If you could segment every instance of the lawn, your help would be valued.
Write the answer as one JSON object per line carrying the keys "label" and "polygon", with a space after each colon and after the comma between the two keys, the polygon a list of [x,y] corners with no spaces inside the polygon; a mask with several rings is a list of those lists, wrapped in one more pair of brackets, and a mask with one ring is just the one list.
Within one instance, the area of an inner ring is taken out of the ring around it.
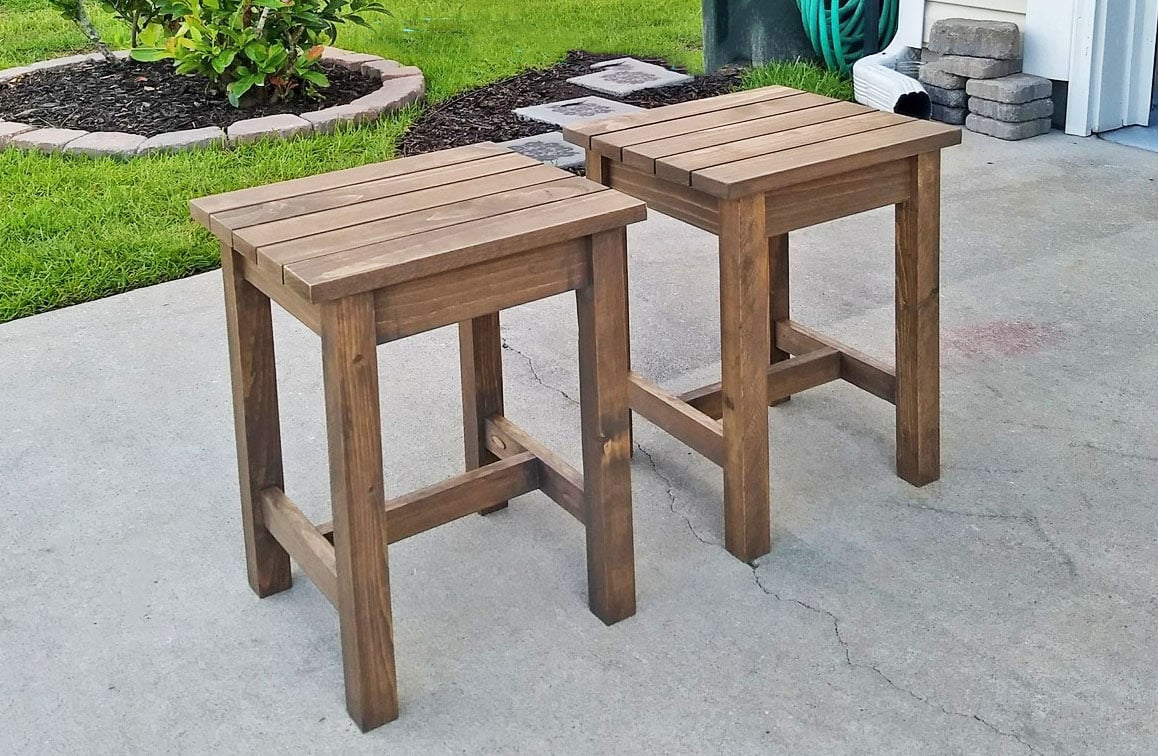
{"label": "lawn", "polygon": [[[126,163],[0,150],[0,322],[209,270],[217,265],[217,250],[210,236],[188,220],[187,201],[194,197],[392,158],[394,142],[413,118],[412,110],[363,129],[283,143],[269,142],[230,151],[221,150],[137,159]],[[700,0],[554,0],[530,4],[515,0],[476,0],[468,6],[443,0],[388,1],[394,15],[379,20],[373,30],[349,29],[337,44],[418,65],[427,74],[430,99],[435,101],[531,67],[553,64],[571,49],[659,56],[694,70],[702,68]],[[0,69],[85,50],[85,39],[42,0],[1,0],[0,5]],[[851,96],[847,82],[804,65],[784,65],[752,72],[751,85],[782,83],[844,97]],[[97,24],[112,42],[124,45],[128,39],[108,17],[96,11]]]}

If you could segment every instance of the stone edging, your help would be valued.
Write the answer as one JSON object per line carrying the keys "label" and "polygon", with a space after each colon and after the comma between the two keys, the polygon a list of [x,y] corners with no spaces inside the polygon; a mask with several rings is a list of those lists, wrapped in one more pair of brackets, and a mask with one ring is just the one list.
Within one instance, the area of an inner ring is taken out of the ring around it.
{"label": "stone edging", "polygon": [[[348,103],[298,115],[282,114],[238,121],[226,128],[215,127],[164,133],[147,139],[143,135],[118,132],[90,132],[68,129],[40,128],[27,124],[0,120],[0,149],[11,147],[53,153],[78,154],[126,159],[138,155],[250,143],[265,138],[289,138],[318,133],[332,133],[339,125],[369,123],[419,100],[425,95],[425,78],[420,69],[372,55],[327,47],[322,56],[324,60],[371,77],[381,76],[382,88]],[[0,86],[29,72],[103,60],[99,54],[71,56],[0,71]],[[115,54],[123,59],[129,55],[127,50]]]}

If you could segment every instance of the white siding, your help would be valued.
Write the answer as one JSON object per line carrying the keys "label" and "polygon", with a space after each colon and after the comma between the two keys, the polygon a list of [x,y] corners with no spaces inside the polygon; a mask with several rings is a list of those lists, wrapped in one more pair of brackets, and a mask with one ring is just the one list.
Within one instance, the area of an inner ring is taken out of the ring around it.
{"label": "white siding", "polygon": [[925,4],[925,39],[927,43],[929,30],[935,21],[948,18],[969,18],[983,20],[1011,21],[1018,24],[1024,30],[1026,10],[1026,0],[927,0]]}

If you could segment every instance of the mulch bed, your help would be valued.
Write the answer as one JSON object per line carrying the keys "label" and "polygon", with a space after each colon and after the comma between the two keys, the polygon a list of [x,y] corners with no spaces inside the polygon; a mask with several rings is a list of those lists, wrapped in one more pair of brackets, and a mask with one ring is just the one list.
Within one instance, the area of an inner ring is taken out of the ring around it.
{"label": "mulch bed", "polygon": [[226,127],[240,120],[278,114],[299,114],[346,103],[377,90],[381,85],[380,81],[340,67],[322,64],[332,86],[321,91],[321,99],[308,99],[239,109],[232,107],[224,96],[209,91],[204,77],[176,75],[171,62],[145,63],[128,60],[116,66],[102,61],[29,73],[0,86],[0,120],[23,122],[35,126],[134,133],[149,137],[166,132],[215,126]]}
{"label": "mulch bed", "polygon": [[[601,61],[627,57],[623,55],[597,55],[574,50],[561,62],[547,69],[529,71],[458,95],[441,103],[422,114],[398,143],[399,154],[412,155],[486,141],[500,142],[559,130],[559,126],[520,119],[511,110],[518,108],[593,95],[647,108],[673,104],[723,94],[739,88],[742,79],[740,71],[724,69],[680,85],[644,90],[619,98],[567,83],[566,79],[592,72],[591,65]],[[679,70],[660,59],[642,59],[652,63]]]}

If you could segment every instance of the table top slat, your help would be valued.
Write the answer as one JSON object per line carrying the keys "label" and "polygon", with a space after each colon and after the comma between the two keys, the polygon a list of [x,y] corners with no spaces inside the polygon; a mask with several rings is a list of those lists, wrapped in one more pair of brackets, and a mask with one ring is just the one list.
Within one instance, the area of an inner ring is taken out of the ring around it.
{"label": "table top slat", "polygon": [[[711,128],[804,109],[837,101],[814,94],[803,93],[761,102],[635,127],[593,137],[591,141],[591,149],[595,152],[618,160],[623,159],[623,149],[633,145],[703,131]],[[868,108],[857,106],[868,112]]]}
{"label": "table top slat", "polygon": [[903,123],[796,148],[713,166],[692,172],[692,186],[714,196],[730,199],[858,169],[892,160],[905,158],[959,144],[961,140],[961,131],[935,122],[906,119]]}
{"label": "table top slat", "polygon": [[762,135],[668,156],[656,161],[656,173],[659,177],[688,185],[692,185],[692,173],[705,169],[789,150],[904,123],[906,119],[891,113],[870,111],[817,124],[808,124],[776,133]]}
{"label": "table top slat", "polygon": [[510,151],[494,143],[482,143],[362,166],[302,178],[249,188],[192,200],[189,210],[196,221],[209,228],[211,215],[244,207],[279,201],[305,194],[343,187],[374,180],[480,159],[498,154],[506,154]]}
{"label": "table top slat", "polygon": [[414,278],[570,240],[644,220],[647,206],[638,200],[615,191],[598,191],[580,196],[569,195],[562,200],[484,218],[335,254],[308,259],[285,267],[285,284],[313,303],[367,291]]}
{"label": "table top slat", "polygon": [[541,164],[537,160],[513,153],[500,153],[479,159],[420,171],[411,174],[380,179],[286,198],[213,214],[211,218],[211,230],[222,239],[231,231],[235,236],[240,230],[337,208],[352,207],[375,200],[444,185],[451,185],[473,178]]}
{"label": "table top slat", "polygon": [[[378,199],[344,205],[306,215],[271,222],[233,232],[234,248],[252,259],[258,249],[279,245],[282,249],[314,250],[313,255],[327,254],[341,249],[333,246],[352,236],[357,239],[374,233],[374,229],[394,217],[557,180],[566,176],[557,169],[530,159],[530,166],[523,162],[507,163],[507,170],[452,183],[413,182],[435,172],[431,171],[391,180],[398,190]],[[497,158],[472,162],[469,166],[498,162]],[[290,258],[295,261],[310,256],[301,250]],[[266,266],[267,256],[257,259],[260,267]],[[510,171],[509,165],[527,166]]]}
{"label": "table top slat", "polygon": [[427,195],[420,201],[397,203],[391,208],[361,214],[362,223],[355,218],[347,226],[310,236],[296,237],[289,241],[260,246],[255,249],[259,268],[281,268],[305,260],[387,243],[392,240],[557,201],[605,190],[601,185],[576,176],[569,176],[550,166],[541,165],[522,173],[533,173],[539,178],[536,184],[526,185],[522,179],[519,186],[504,186],[496,180],[510,176],[504,173],[491,179],[489,191],[467,198],[442,195],[436,189],[421,193]]}
{"label": "table top slat", "polygon": [[655,173],[657,160],[692,151],[736,143],[754,137],[764,136],[871,112],[862,106],[847,102],[833,101],[826,98],[821,105],[742,122],[733,123],[688,134],[632,145],[623,149],[623,163],[650,173]]}
{"label": "table top slat", "polygon": [[585,122],[564,127],[564,139],[588,150],[593,137],[617,131],[741,106],[758,102],[801,94],[800,90],[779,86],[771,86],[691,101],[629,114]]}

